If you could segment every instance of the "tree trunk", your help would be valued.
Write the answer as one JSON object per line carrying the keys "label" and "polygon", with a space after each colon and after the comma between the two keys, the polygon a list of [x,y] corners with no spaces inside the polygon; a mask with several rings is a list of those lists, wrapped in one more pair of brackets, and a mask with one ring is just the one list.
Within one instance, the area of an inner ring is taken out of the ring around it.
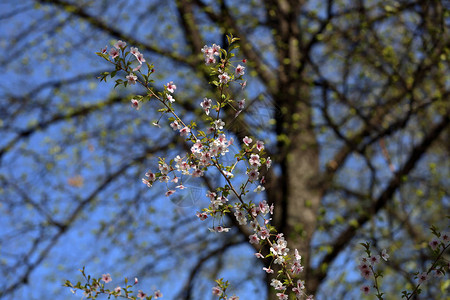
{"label": "tree trunk", "polygon": [[[302,263],[305,268],[299,277],[305,281],[308,293],[312,294],[316,293],[317,285],[310,271],[310,242],[316,226],[318,208],[320,200],[320,193],[315,182],[319,175],[319,152],[316,138],[312,125],[312,110],[309,104],[309,96],[307,84],[293,82],[287,86],[279,88],[281,92],[275,100],[275,104],[279,104],[279,110],[276,114],[278,142],[278,148],[279,156],[277,160],[281,167],[281,175],[277,178],[278,186],[275,193],[269,195],[271,201],[275,202],[275,210],[274,223],[277,229],[285,235],[291,256],[296,248],[302,257]],[[277,299],[275,290],[271,289],[269,293],[269,299]],[[268,284],[275,277],[269,277]]]}

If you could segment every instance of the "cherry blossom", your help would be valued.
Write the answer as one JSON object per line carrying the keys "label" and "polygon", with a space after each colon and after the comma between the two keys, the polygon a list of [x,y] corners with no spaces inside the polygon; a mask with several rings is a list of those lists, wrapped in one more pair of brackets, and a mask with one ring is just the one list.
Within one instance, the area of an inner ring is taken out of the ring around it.
{"label": "cherry blossom", "polygon": [[145,294],[142,290],[139,290],[137,296],[138,298],[143,299],[148,296],[146,295],[148,294]]}
{"label": "cherry blossom", "polygon": [[255,234],[249,236],[249,240],[250,244],[258,244],[260,240],[259,237]]}
{"label": "cherry blossom", "polygon": [[258,151],[262,151],[264,148],[264,142],[260,141],[257,141],[256,143],[256,147]]}
{"label": "cherry blossom", "polygon": [[101,49],[101,53],[104,54],[108,53],[107,52],[107,50],[108,46],[105,46],[105,47]]}
{"label": "cherry blossom", "polygon": [[418,275],[419,283],[422,283],[428,280],[428,276],[427,272],[424,272]]}
{"label": "cherry blossom", "polygon": [[251,154],[251,156],[249,160],[249,162],[250,166],[254,168],[259,168],[257,167],[261,166],[260,159],[259,155],[255,154]]}
{"label": "cherry blossom", "polygon": [[223,129],[224,124],[225,126],[225,121],[224,123],[221,119],[216,120],[214,121],[214,125],[216,130],[220,130]]}
{"label": "cherry blossom", "polygon": [[165,194],[167,197],[175,193],[175,190],[168,190]]}
{"label": "cherry blossom", "polygon": [[159,291],[161,290],[158,290],[154,292],[155,299],[157,299],[163,297],[163,294]]}
{"label": "cherry blossom", "polygon": [[146,62],[145,58],[144,58],[142,53],[138,53],[137,55],[136,53],[136,58],[141,65],[143,62]]}
{"label": "cherry blossom", "polygon": [[225,71],[225,73],[218,75],[218,76],[220,83],[225,84],[227,84],[230,78],[228,74]]}
{"label": "cherry blossom", "polygon": [[136,84],[137,76],[133,75],[135,74],[130,73],[127,77],[126,75],[126,79],[128,80],[128,84]]}
{"label": "cherry blossom", "polygon": [[267,272],[265,273],[272,273],[275,271],[269,267],[270,268],[263,267],[263,270]]}
{"label": "cherry blossom", "polygon": [[109,53],[110,56],[114,59],[119,56],[119,51],[117,49],[113,48],[112,47]]}
{"label": "cherry blossom", "polygon": [[238,65],[235,70],[236,75],[239,76],[240,76],[244,75],[245,71],[244,73],[245,67]]}
{"label": "cherry blossom", "polygon": [[429,244],[432,249],[433,250],[434,250],[438,249],[440,245],[440,241],[436,238],[435,238],[429,242]]}
{"label": "cherry blossom", "polygon": [[251,183],[252,182],[256,180],[258,180],[259,172],[257,172],[257,171],[253,169],[248,172],[247,171],[248,179]]}
{"label": "cherry blossom", "polygon": [[127,43],[121,40],[120,40],[118,41],[114,44],[115,49],[116,48],[119,49],[124,49],[126,47]]}
{"label": "cherry blossom", "polygon": [[166,95],[168,101],[172,102],[171,103],[175,102],[175,99],[171,96],[173,95],[168,95],[170,94]]}
{"label": "cherry blossom", "polygon": [[288,300],[288,295],[287,295],[283,293],[277,293],[276,296],[281,300]]}
{"label": "cherry blossom", "polygon": [[173,81],[169,81],[171,82],[167,83],[167,89],[170,93],[174,93],[175,88],[176,90],[176,86],[177,85],[173,84]]}
{"label": "cherry blossom", "polygon": [[276,279],[272,279],[270,285],[276,289],[277,290],[284,290],[285,288],[282,283],[282,282]]}
{"label": "cherry blossom", "polygon": [[242,110],[245,108],[245,99],[243,99],[237,102],[238,103],[238,107],[241,111]]}
{"label": "cherry blossom", "polygon": [[245,144],[247,146],[249,146],[252,142],[253,140],[250,138],[246,136],[243,138],[244,145]]}
{"label": "cherry blossom", "polygon": [[205,213],[203,213],[197,212],[196,215],[199,219],[203,221],[204,219],[205,221],[208,217],[209,216]]}
{"label": "cherry blossom", "polygon": [[102,281],[105,281],[103,282],[108,283],[112,281],[111,275],[108,273],[107,274],[103,274],[102,277]]}
{"label": "cherry blossom", "polygon": [[205,110],[206,115],[209,115],[210,110],[209,110],[211,107],[212,100],[205,97],[201,103],[201,107]]}
{"label": "cherry blossom", "polygon": [[212,293],[213,295],[220,296],[223,292],[221,288],[218,286],[216,286],[212,288]]}
{"label": "cherry blossom", "polygon": [[442,243],[445,245],[447,245],[448,242],[449,244],[450,238],[450,234],[448,232],[444,232],[442,233],[440,238]]}
{"label": "cherry blossom", "polygon": [[364,294],[368,295],[370,292],[370,287],[367,285],[363,285],[363,287],[362,285],[360,289],[363,293],[364,291]]}
{"label": "cherry blossom", "polygon": [[171,126],[173,130],[178,130],[182,128],[182,127],[176,120],[174,121],[170,124],[170,128]]}
{"label": "cherry blossom", "polygon": [[380,262],[380,256],[378,255],[374,256],[369,257],[369,261],[372,266]]}
{"label": "cherry blossom", "polygon": [[130,53],[134,55],[135,56],[136,56],[140,53],[137,47],[131,47],[130,49]]}
{"label": "cherry blossom", "polygon": [[136,109],[136,110],[140,110],[138,109],[140,108],[139,101],[135,99],[131,99],[131,103],[132,107]]}
{"label": "cherry blossom", "polygon": [[385,249],[383,249],[381,254],[381,258],[386,261],[388,260],[389,256],[387,253],[387,250]]}
{"label": "cherry blossom", "polygon": [[189,134],[190,132],[190,128],[186,126],[187,127],[182,128],[180,131],[180,136],[185,136]]}
{"label": "cherry blossom", "polygon": [[254,189],[254,192],[259,193],[265,190],[265,187],[264,187],[260,185],[258,185],[258,187]]}

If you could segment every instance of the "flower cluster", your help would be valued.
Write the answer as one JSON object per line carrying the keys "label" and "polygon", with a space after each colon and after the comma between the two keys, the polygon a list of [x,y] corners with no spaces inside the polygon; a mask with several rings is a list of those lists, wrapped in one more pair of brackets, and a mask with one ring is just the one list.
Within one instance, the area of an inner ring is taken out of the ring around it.
{"label": "flower cluster", "polygon": [[216,63],[215,55],[216,56],[220,56],[220,51],[221,47],[215,44],[214,44],[210,47],[209,48],[206,44],[201,50],[201,52],[204,54],[205,62],[208,65]]}
{"label": "flower cluster", "polygon": [[112,290],[105,288],[105,284],[112,282],[111,274],[104,274],[99,278],[93,278],[85,273],[85,268],[83,267],[80,271],[87,282],[84,285],[79,282],[74,285],[70,281],[66,280],[64,286],[71,288],[72,293],[76,293],[77,289],[83,291],[83,297],[91,299],[96,299],[100,295],[104,295],[108,296],[108,300],[112,296],[115,298],[138,299],[144,299],[146,300],[162,298],[163,294],[158,290],[154,291],[153,295],[148,295],[141,290],[138,290],[136,296],[133,296],[133,292],[132,288],[138,284],[138,280],[136,277],[133,284],[128,284],[128,280],[126,277],[124,283],[126,284],[123,286],[117,286]]}
{"label": "flower cluster", "polygon": [[[445,270],[449,271],[450,267],[450,262],[443,257],[444,252],[450,247],[450,236],[447,232],[442,233],[437,230],[433,225],[431,228],[432,234],[436,236],[429,243],[429,245],[432,250],[435,257],[433,262],[427,270],[423,272],[416,272],[415,276],[417,283],[412,292],[409,292],[405,290],[402,293],[402,298],[409,299],[413,299],[413,296],[419,294],[421,291],[419,287],[430,278],[431,274],[436,278],[440,278],[445,274]],[[360,257],[360,262],[358,268],[362,277],[367,280],[373,279],[374,281],[373,287],[376,292],[377,299],[384,299],[379,285],[378,278],[383,276],[380,270],[378,273],[375,269],[377,264],[378,264],[383,260],[388,262],[389,256],[386,249],[383,249],[379,255],[373,255],[370,249],[370,242],[362,243],[361,244],[365,249],[366,254],[367,255]],[[371,292],[371,285],[365,284],[360,288],[363,293],[368,294]]]}
{"label": "flower cluster", "polygon": [[[159,159],[158,171],[148,171],[142,181],[150,188],[157,180],[167,186],[166,196],[171,196],[178,190],[184,190],[183,180],[185,176],[202,177],[209,168],[216,169],[222,176],[227,184],[212,191],[208,191],[206,195],[210,202],[208,207],[197,213],[197,217],[203,221],[209,217],[223,221],[226,214],[233,214],[240,225],[249,225],[254,232],[249,237],[250,243],[259,244],[271,250],[265,257],[271,257],[272,261],[269,266],[262,269],[268,273],[273,273],[272,264],[281,265],[280,272],[273,283],[279,299],[287,299],[287,292],[291,291],[296,294],[298,299],[305,298],[312,300],[312,296],[307,296],[304,281],[292,279],[302,271],[301,257],[295,248],[292,258],[285,238],[282,233],[278,233],[270,223],[274,207],[264,200],[256,204],[246,199],[249,185],[255,184],[254,192],[264,191],[265,178],[264,174],[272,165],[271,159],[266,155],[264,142],[247,136],[242,140],[240,152],[235,155],[236,162],[231,165],[225,165],[222,158],[229,152],[229,148],[234,144],[234,138],[224,132],[225,123],[220,117],[221,111],[227,109],[235,110],[236,116],[245,108],[245,99],[237,101],[232,99],[226,90],[230,84],[237,83],[245,87],[242,77],[245,73],[245,67],[239,64],[234,68],[231,60],[234,55],[231,51],[224,51],[219,45],[205,46],[202,50],[207,65],[216,64],[216,57],[219,63],[211,68],[211,76],[216,79],[210,83],[217,87],[220,96],[216,102],[206,97],[199,103],[205,113],[205,120],[209,123],[209,127],[203,131],[196,128],[196,123],[192,122],[187,125],[175,112],[172,105],[175,101],[172,95],[176,89],[176,85],[171,81],[164,86],[164,91],[156,93],[148,84],[152,81],[148,78],[153,71],[151,65],[146,64],[151,70],[146,75],[139,69],[131,69],[127,54],[132,53],[140,65],[146,61],[136,48],[132,47],[130,52],[126,52],[126,43],[118,42],[110,55],[111,59],[102,51],[99,55],[116,65],[116,71],[121,70],[126,71],[126,82],[120,79],[116,80],[116,85],[121,84],[125,85],[139,83],[148,90],[148,96],[135,96],[131,101],[133,107],[139,109],[140,103],[154,97],[164,106],[159,111],[163,114],[170,114],[169,120],[171,128],[179,133],[190,147],[190,152],[179,155],[169,161],[164,158]],[[233,296],[228,298],[225,293],[228,283],[218,280],[212,292],[221,299],[235,300],[239,297]],[[239,163],[247,171],[240,188],[236,188],[236,180],[242,180],[242,176],[235,180],[233,171]],[[231,229],[224,224],[218,223],[208,229],[213,232],[227,232]],[[228,36],[229,49],[235,49],[236,45],[231,46],[239,39]],[[264,255],[259,252],[255,254],[257,258],[264,258]],[[140,290],[138,297],[147,295]],[[215,112],[214,117],[210,115],[211,109]],[[106,80],[107,72],[102,79]]]}

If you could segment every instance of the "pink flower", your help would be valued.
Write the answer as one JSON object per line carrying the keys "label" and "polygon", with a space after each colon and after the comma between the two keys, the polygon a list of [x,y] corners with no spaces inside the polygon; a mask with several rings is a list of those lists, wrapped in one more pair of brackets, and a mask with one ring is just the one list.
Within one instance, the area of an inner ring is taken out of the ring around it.
{"label": "pink flower", "polygon": [[141,290],[139,290],[137,296],[138,298],[142,299],[148,296]]}
{"label": "pink flower", "polygon": [[176,120],[174,121],[169,125],[171,126],[173,130],[178,130],[182,128],[182,127]]}
{"label": "pink flower", "polygon": [[294,254],[295,260],[300,261],[301,261],[301,256],[299,254],[297,249],[294,249]]}
{"label": "pink flower", "polygon": [[171,103],[175,102],[175,99],[171,96],[173,95],[165,95],[167,96],[167,100],[171,102]]}
{"label": "pink flower", "polygon": [[422,283],[426,281],[427,279],[428,281],[428,274],[425,272],[422,273],[418,275],[419,283]]}
{"label": "pink flower", "polygon": [[117,49],[113,48],[112,48],[109,53],[109,54],[113,59],[119,56],[119,51]]}
{"label": "pink flower", "polygon": [[215,56],[209,55],[205,57],[205,64],[208,65],[216,63],[216,59],[213,57]]}
{"label": "pink flower", "polygon": [[287,295],[283,293],[277,293],[276,296],[281,300],[288,300],[288,295]]}
{"label": "pink flower", "polygon": [[437,250],[435,249],[439,248],[440,243],[438,239],[436,238],[435,238],[429,242],[429,244],[432,249],[433,250]]}
{"label": "pink flower", "polygon": [[137,59],[140,64],[143,64],[141,63],[146,62],[145,58],[144,58],[142,53],[138,53],[136,56]]}
{"label": "pink flower", "polygon": [[219,296],[223,293],[220,287],[218,286],[216,286],[212,288],[212,294],[218,296]]}
{"label": "pink flower", "polygon": [[243,110],[245,106],[245,99],[241,99],[243,100],[238,101],[238,108],[241,110]]}
{"label": "pink flower", "polygon": [[303,272],[304,268],[301,264],[300,261],[294,261],[291,266],[291,272],[295,274],[299,274],[299,273]]}
{"label": "pink flower", "polygon": [[205,97],[201,103],[201,107],[205,110],[206,115],[209,115],[209,110],[211,107],[212,100]]}
{"label": "pink flower", "polygon": [[220,130],[223,129],[224,124],[225,126],[225,121],[224,123],[221,119],[217,119],[219,120],[214,121],[214,125],[216,130]]}
{"label": "pink flower", "polygon": [[169,190],[164,194],[167,196],[169,196],[175,193],[175,190]]}
{"label": "pink flower", "polygon": [[105,281],[103,282],[108,283],[112,281],[112,279],[109,273],[105,274],[103,274],[102,277],[102,281]]}
{"label": "pink flower", "polygon": [[108,53],[107,52],[107,47],[109,46],[105,46],[105,47],[101,49],[101,53],[104,54]]}
{"label": "pink flower", "polygon": [[114,46],[115,48],[120,49],[124,49],[126,46],[126,42],[124,42],[120,40],[116,42]]}
{"label": "pink flower", "polygon": [[245,67],[244,67],[240,65],[238,65],[235,70],[236,75],[239,76],[244,75],[244,73]]}
{"label": "pink flower", "polygon": [[114,291],[114,292],[119,293],[121,292],[121,287],[119,286],[115,288]]}
{"label": "pink flower", "polygon": [[249,146],[252,142],[253,140],[250,138],[246,136],[245,136],[243,140],[244,144],[247,146]]}
{"label": "pink flower", "polygon": [[248,179],[251,183],[252,182],[256,180],[258,180],[259,172],[257,172],[257,171],[253,169],[248,172],[247,171]]}
{"label": "pink flower", "polygon": [[196,215],[201,221],[206,220],[208,216],[206,213],[203,213],[197,212]]}
{"label": "pink flower", "polygon": [[136,77],[135,75],[131,73],[127,76],[126,77],[128,81],[128,84],[135,84],[137,79],[137,75]]}
{"label": "pink flower", "polygon": [[260,240],[256,234],[251,235],[249,236],[249,240],[250,244],[255,244],[259,243]]}
{"label": "pink flower", "polygon": [[140,106],[139,105],[139,101],[135,99],[131,99],[131,103],[132,107],[136,109],[137,110],[139,110]]}
{"label": "pink flower", "polygon": [[369,257],[369,261],[371,265],[375,265],[375,264],[379,263],[380,259],[380,256],[378,255],[374,256]]}
{"label": "pink flower", "polygon": [[158,290],[154,292],[155,299],[157,299],[163,297],[163,294],[159,291],[161,290]]}
{"label": "pink flower", "polygon": [[442,233],[440,238],[442,243],[445,245],[450,241],[450,234],[446,232]]}
{"label": "pink flower", "polygon": [[256,147],[258,151],[262,151],[264,148],[264,142],[260,141],[257,141],[256,143]]}
{"label": "pink flower", "polygon": [[218,75],[218,76],[220,83],[224,84],[228,84],[227,83],[230,78],[228,74],[226,73],[225,73]]}
{"label": "pink flower", "polygon": [[272,279],[270,285],[276,289],[277,290],[281,290],[285,289],[285,288],[281,282],[282,281],[280,281],[276,279]]}
{"label": "pink flower", "polygon": [[266,166],[268,170],[271,166],[272,162],[272,161],[270,157],[269,156],[266,160]]}
{"label": "pink flower", "polygon": [[265,273],[273,273],[274,272],[273,269],[269,268],[271,267],[267,268],[263,267],[263,270],[267,272]]}
{"label": "pink flower", "polygon": [[254,255],[258,258],[264,258],[264,256],[260,253],[255,253]]}
{"label": "pink flower", "polygon": [[138,278],[136,277],[135,277],[134,282],[135,286],[138,282]]}
{"label": "pink flower", "polygon": [[204,172],[200,169],[199,168],[195,168],[195,169],[192,174],[192,176],[196,177],[200,177],[204,175]]}
{"label": "pink flower", "polygon": [[258,233],[261,238],[261,239],[265,239],[269,237],[270,235],[269,230],[266,228],[262,228]]}
{"label": "pink flower", "polygon": [[190,128],[186,126],[187,127],[182,128],[180,131],[180,136],[185,136],[189,134],[190,132]]}
{"label": "pink flower", "polygon": [[251,156],[249,160],[249,163],[252,168],[257,168],[261,165],[260,160],[260,159],[259,155],[255,154],[251,154]]}
{"label": "pink flower", "polygon": [[387,250],[385,249],[383,249],[381,255],[382,259],[386,261],[388,260],[389,256],[387,253]]}
{"label": "pink flower", "polygon": [[370,277],[372,274],[370,269],[363,269],[365,270],[361,270],[361,275],[366,279],[370,279]]}
{"label": "pink flower", "polygon": [[140,53],[137,47],[131,47],[130,49],[130,53],[136,56]]}
{"label": "pink flower", "polygon": [[219,45],[213,44],[211,48],[212,50],[212,54],[216,56],[219,56],[220,55],[220,51],[221,47]]}
{"label": "pink flower", "polygon": [[173,84],[173,81],[169,81],[171,82],[167,83],[167,90],[171,93],[173,93],[176,88],[176,85]]}
{"label": "pink flower", "polygon": [[370,287],[367,285],[363,285],[365,286],[361,286],[360,290],[363,292],[364,292],[364,294],[368,295],[370,292]]}
{"label": "pink flower", "polygon": [[148,187],[152,187],[152,182],[144,178],[142,178],[142,182],[148,186]]}

